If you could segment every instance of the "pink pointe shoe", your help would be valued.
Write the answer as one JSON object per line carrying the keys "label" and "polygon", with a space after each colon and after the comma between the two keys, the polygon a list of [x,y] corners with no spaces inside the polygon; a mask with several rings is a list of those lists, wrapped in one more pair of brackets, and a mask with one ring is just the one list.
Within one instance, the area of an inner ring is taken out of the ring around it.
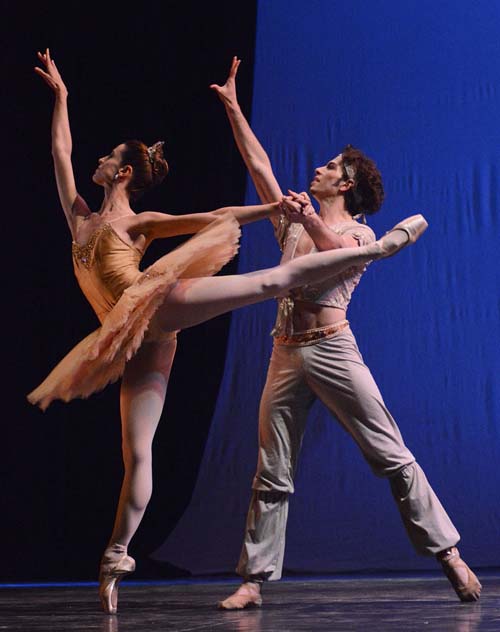
{"label": "pink pointe shoe", "polygon": [[218,602],[217,607],[223,610],[240,610],[251,607],[260,607],[262,604],[262,598],[260,592],[260,588],[259,584],[252,582],[244,582],[232,595],[223,601]]}
{"label": "pink pointe shoe", "polygon": [[381,238],[374,243],[378,245],[378,250],[375,259],[386,258],[392,256],[411,243],[415,243],[418,239],[428,227],[428,223],[421,214],[416,214],[405,219],[397,224]]}
{"label": "pink pointe shoe", "polygon": [[[135,570],[135,560],[126,554],[126,547],[121,547],[121,545],[114,545],[106,550],[101,561],[99,576],[99,596],[103,609],[106,614],[116,614],[118,601],[118,586],[123,577]],[[124,551],[118,551],[118,547]]]}
{"label": "pink pointe shoe", "polygon": [[[439,558],[441,564],[444,572],[460,600],[464,602],[470,602],[479,600],[482,587],[477,577],[468,566],[465,561],[461,559],[459,551],[456,547],[451,547],[444,556]],[[465,575],[467,578],[465,584],[462,578]]]}

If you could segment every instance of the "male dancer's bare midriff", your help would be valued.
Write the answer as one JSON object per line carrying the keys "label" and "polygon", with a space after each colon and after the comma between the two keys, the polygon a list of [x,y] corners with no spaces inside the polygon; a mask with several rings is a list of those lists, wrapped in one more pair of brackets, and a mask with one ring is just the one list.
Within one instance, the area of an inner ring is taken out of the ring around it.
{"label": "male dancer's bare midriff", "polygon": [[310,302],[295,300],[293,314],[293,328],[294,332],[299,332],[326,327],[345,320],[346,318],[346,311],[335,307],[328,307]]}

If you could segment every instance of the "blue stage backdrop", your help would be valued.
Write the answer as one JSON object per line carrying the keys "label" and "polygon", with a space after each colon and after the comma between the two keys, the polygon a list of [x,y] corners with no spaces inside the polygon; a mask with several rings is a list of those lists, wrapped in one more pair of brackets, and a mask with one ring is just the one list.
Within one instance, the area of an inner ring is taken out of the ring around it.
{"label": "blue stage backdrop", "polygon": [[[269,153],[282,188],[306,189],[315,166],[323,164],[350,142],[374,157],[384,177],[387,199],[380,213],[368,221],[378,236],[405,216],[423,211],[430,226],[420,241],[394,258],[372,264],[355,293],[348,316],[365,359],[405,437],[462,536],[462,552],[475,567],[500,566],[500,363],[499,359],[500,289],[500,179],[500,3],[415,0],[352,0],[340,4],[329,0],[272,0],[259,3],[252,125]],[[378,569],[393,570],[436,568],[433,559],[417,557],[407,540],[386,481],[374,477],[350,438],[319,404],[310,416],[290,512],[284,569],[295,572],[331,572]],[[275,305],[271,302],[239,311],[233,315],[224,377],[197,485],[186,514],[154,556],[196,573],[233,571],[238,558],[256,458],[258,405],[270,353]],[[241,273],[276,264],[280,257],[269,222],[245,228],[239,264]],[[249,182],[247,201],[257,200],[253,187]]]}

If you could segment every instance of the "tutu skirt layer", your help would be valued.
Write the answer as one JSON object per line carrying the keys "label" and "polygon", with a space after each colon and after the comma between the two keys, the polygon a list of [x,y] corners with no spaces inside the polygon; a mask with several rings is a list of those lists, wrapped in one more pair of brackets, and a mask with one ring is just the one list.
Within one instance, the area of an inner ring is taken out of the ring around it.
{"label": "tutu skirt layer", "polygon": [[[237,252],[240,233],[239,225],[232,215],[223,215],[186,242],[160,259],[142,273],[137,282],[127,288],[103,321],[101,326],[76,345],[56,366],[44,381],[28,395],[29,402],[45,410],[53,400],[59,399],[67,402],[77,397],[85,398],[120,378],[127,362],[137,351],[143,342],[145,335],[156,312],[179,279],[210,276],[218,272]],[[148,339],[154,339],[155,332],[148,332]]]}

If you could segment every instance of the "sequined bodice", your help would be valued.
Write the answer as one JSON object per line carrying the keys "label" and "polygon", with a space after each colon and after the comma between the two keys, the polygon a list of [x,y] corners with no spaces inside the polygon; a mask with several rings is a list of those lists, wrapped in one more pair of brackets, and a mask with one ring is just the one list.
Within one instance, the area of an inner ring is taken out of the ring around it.
{"label": "sequined bodice", "polygon": [[72,243],[72,252],[75,275],[84,294],[101,321],[117,302],[124,290],[136,281],[141,275],[139,268],[142,254],[138,249],[123,241],[109,223],[104,224],[94,231],[85,245],[80,245],[75,242]]}

